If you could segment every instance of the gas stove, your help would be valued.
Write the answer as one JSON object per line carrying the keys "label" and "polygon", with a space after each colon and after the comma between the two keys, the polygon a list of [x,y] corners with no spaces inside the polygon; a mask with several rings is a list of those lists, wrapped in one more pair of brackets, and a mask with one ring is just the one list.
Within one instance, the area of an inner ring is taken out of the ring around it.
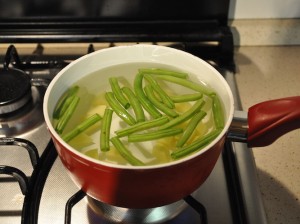
{"label": "gas stove", "polygon": [[[60,9],[51,6],[48,15],[39,15],[47,5],[37,4],[28,11],[10,17],[0,16],[1,43],[0,49],[0,67],[7,77],[16,72],[26,77],[29,88],[25,88],[25,81],[15,81],[8,83],[0,78],[1,91],[0,114],[0,223],[5,224],[20,223],[24,224],[49,223],[181,223],[267,223],[256,179],[255,166],[251,150],[243,143],[227,141],[220,157],[212,173],[203,185],[192,194],[175,203],[156,208],[140,209],[118,208],[92,199],[74,185],[58,157],[43,118],[42,107],[43,95],[52,78],[63,68],[72,61],[84,55],[99,49],[121,45],[144,43],[169,46],[186,51],[205,60],[219,70],[228,82],[234,95],[237,110],[242,109],[235,80],[235,67],[233,51],[233,39],[230,29],[227,25],[227,14],[229,1],[223,1],[219,6],[215,6],[209,1],[202,2],[194,1],[186,9],[186,2],[178,1],[174,11],[166,14],[164,9],[169,9],[168,5],[153,6],[151,1],[145,1],[143,8],[137,1],[129,7],[122,0],[117,7],[113,7],[105,1],[93,2],[95,8],[83,7],[83,15],[77,12],[84,3],[77,1],[69,9],[73,13],[63,16],[69,1],[61,1]],[[150,8],[155,12],[155,19],[151,18]],[[3,87],[15,86],[7,89],[3,95]],[[89,17],[87,12],[97,13]],[[101,12],[95,12],[97,6]],[[207,9],[213,9],[210,13]],[[19,86],[13,84],[19,82]]]}
{"label": "gas stove", "polygon": [[[40,61],[36,61],[37,55],[19,55],[16,48],[11,45],[7,49],[6,55],[11,50],[15,51],[14,56],[9,63],[13,67],[22,68],[31,78],[31,99],[23,106],[15,111],[1,115],[1,136],[0,141],[2,153],[1,162],[1,182],[2,189],[1,194],[1,223],[29,223],[163,223],[180,223],[184,222],[195,223],[264,223],[264,214],[258,188],[256,184],[255,169],[251,152],[244,143],[234,143],[228,142],[213,172],[205,183],[195,192],[190,196],[176,203],[158,208],[152,208],[144,210],[138,210],[114,207],[95,201],[87,196],[75,186],[69,177],[57,156],[56,152],[47,129],[43,121],[42,106],[43,95],[50,81],[60,69],[80,55],[72,55],[62,60],[62,56],[50,55],[41,55]],[[240,109],[238,94],[235,84],[234,71],[221,67],[217,67],[228,82],[234,94],[237,107],[236,109]],[[94,44],[86,44],[85,52],[88,53],[98,49],[113,45]],[[31,51],[36,52],[44,46],[37,44]],[[184,50],[184,44],[178,44],[171,43],[171,45]],[[170,43],[160,43],[158,44],[170,46]],[[20,61],[19,65],[14,61]],[[215,66],[214,62],[208,61]]]}

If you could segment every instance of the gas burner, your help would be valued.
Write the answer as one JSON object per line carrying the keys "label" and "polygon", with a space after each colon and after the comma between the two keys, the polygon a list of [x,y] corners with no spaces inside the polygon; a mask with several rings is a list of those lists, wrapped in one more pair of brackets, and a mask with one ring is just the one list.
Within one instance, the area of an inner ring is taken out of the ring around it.
{"label": "gas burner", "polygon": [[25,105],[31,98],[31,86],[30,77],[22,71],[17,69],[4,68],[0,72],[0,115],[10,113],[16,111]]}
{"label": "gas burner", "polygon": [[0,136],[17,136],[21,134],[25,133],[35,128],[44,122],[43,114],[42,112],[42,108],[43,96],[46,89],[45,87],[38,86],[31,86],[30,89],[30,94],[28,97],[27,103],[24,104],[21,109],[6,114],[0,115]]}
{"label": "gas burner", "polygon": [[[42,104],[43,98],[48,82],[46,79],[32,79],[25,71],[21,70],[23,66],[17,52],[16,48],[12,45],[10,45],[7,50],[4,60],[3,67],[0,71],[0,136],[16,136],[30,131],[44,122],[42,110]],[[12,60],[14,60],[14,64],[11,64]]]}
{"label": "gas burner", "polygon": [[[135,209],[123,208],[110,205],[96,200],[90,197],[87,197],[88,202],[89,206],[92,210],[97,216],[97,218],[94,217],[91,223],[101,223],[105,222],[112,223],[119,223],[144,224],[163,223],[174,218],[178,215],[188,206],[183,200],[167,205],[159,207],[146,209]],[[102,220],[102,222],[99,221]]]}
{"label": "gas burner", "polygon": [[[3,67],[0,71],[0,115],[2,115],[16,111],[25,105],[31,98],[31,78],[23,71],[17,68],[21,68],[21,62],[16,49],[13,45],[10,45],[7,50],[4,60]],[[12,59],[14,59],[16,68],[8,67]]]}

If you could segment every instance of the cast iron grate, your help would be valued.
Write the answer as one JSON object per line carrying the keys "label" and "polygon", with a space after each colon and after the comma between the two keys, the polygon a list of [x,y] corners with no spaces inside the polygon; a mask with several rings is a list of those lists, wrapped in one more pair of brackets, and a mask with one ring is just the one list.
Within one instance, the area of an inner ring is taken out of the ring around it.
{"label": "cast iron grate", "polygon": [[[20,146],[19,149],[26,149],[28,152],[33,169],[34,168],[35,168],[39,159],[39,157],[37,149],[33,143],[27,140],[19,138],[15,138],[1,137],[0,140],[0,146],[13,146],[11,145]],[[22,193],[24,196],[27,194],[29,187],[29,179],[22,170],[19,169],[15,167],[7,165],[0,165],[0,174],[2,174],[10,176],[19,183],[20,188]],[[10,178],[2,178],[1,181],[10,181]],[[4,147],[0,147],[1,150]]]}
{"label": "cast iron grate", "polygon": [[[81,190],[77,191],[72,197],[70,197],[66,204],[65,209],[65,219],[64,223],[67,224],[71,224],[72,210],[73,206],[74,206],[86,196],[86,193]],[[207,224],[207,215],[205,206],[202,204],[192,196],[190,195],[189,195],[183,199],[183,200],[197,212],[200,217],[199,223],[203,224]]]}

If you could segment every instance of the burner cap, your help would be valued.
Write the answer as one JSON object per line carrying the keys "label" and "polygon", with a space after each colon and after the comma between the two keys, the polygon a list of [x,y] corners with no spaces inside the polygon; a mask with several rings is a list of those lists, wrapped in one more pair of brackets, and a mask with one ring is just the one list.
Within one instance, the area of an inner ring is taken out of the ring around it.
{"label": "burner cap", "polygon": [[30,100],[31,96],[31,85],[30,78],[27,74],[20,70],[14,69],[4,69],[0,70],[0,114],[4,114],[12,112],[17,110],[26,104]]}
{"label": "burner cap", "polygon": [[108,223],[121,223],[142,224],[140,223],[147,224],[152,224],[165,222],[175,217],[181,213],[188,205],[182,200],[166,205],[159,207],[144,209],[134,209],[118,207],[111,205],[105,203],[92,198],[87,196],[88,204],[91,209],[99,218],[99,222],[105,220],[110,222]]}

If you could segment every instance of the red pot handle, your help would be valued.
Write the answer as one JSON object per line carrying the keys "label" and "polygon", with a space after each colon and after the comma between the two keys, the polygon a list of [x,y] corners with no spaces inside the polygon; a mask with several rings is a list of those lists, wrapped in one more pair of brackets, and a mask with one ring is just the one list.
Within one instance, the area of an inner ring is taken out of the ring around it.
{"label": "red pot handle", "polygon": [[248,138],[247,142],[250,147],[260,147],[269,145],[275,141],[279,137],[286,133],[295,129],[300,128],[300,96],[294,96],[296,97],[291,97],[273,100],[268,101],[257,104],[251,107],[248,112]]}

